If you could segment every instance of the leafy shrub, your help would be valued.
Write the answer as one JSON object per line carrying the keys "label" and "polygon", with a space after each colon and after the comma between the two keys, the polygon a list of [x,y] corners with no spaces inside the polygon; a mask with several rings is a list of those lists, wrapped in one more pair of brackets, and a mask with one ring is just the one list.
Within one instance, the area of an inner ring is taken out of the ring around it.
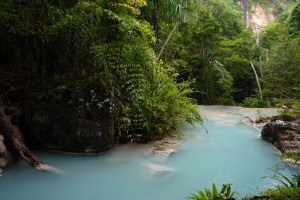
{"label": "leafy shrub", "polygon": [[177,126],[181,124],[186,122],[192,124],[195,122],[203,122],[197,108],[196,101],[189,97],[192,92],[192,90],[189,83],[185,82],[177,83],[175,80],[177,76],[174,69],[170,65],[160,65],[156,66],[153,74],[148,74],[148,84],[144,91],[143,97],[140,102],[136,105],[138,109],[142,110],[142,115],[143,123],[141,127],[144,127],[148,132],[152,139],[159,138],[163,137],[166,134],[170,133],[175,130]]}
{"label": "leafy shrub", "polygon": [[244,99],[242,106],[246,107],[255,108],[260,108],[269,107],[269,105],[268,101],[261,99],[248,97]]}
{"label": "leafy shrub", "polygon": [[[189,96],[192,91],[189,83],[185,82],[177,83],[176,79],[178,75],[173,67],[160,63],[156,64],[154,53],[147,38],[149,33],[147,25],[142,29],[137,29],[141,24],[136,20],[126,20],[127,25],[121,27],[129,30],[122,35],[122,41],[118,41],[103,43],[93,46],[92,49],[95,56],[95,61],[99,69],[101,79],[106,83],[107,91],[111,98],[112,111],[114,115],[116,136],[120,141],[127,142],[131,141],[140,142],[145,142],[151,140],[160,139],[166,135],[172,133],[179,124],[186,123],[201,122],[202,120],[197,108],[196,102]],[[127,32],[137,31],[141,33],[133,36]]]}
{"label": "leafy shrub", "polygon": [[275,107],[284,108],[280,111],[280,115],[282,119],[287,121],[299,119],[300,117],[300,101],[295,99],[291,99],[287,100],[281,101],[275,105],[277,106]]}
{"label": "leafy shrub", "polygon": [[277,200],[296,200],[300,199],[300,188],[298,187],[299,188],[281,187],[283,188],[274,189],[270,189],[266,191],[265,191],[263,195],[269,197],[266,199]]}
{"label": "leafy shrub", "polygon": [[259,196],[251,197],[246,197],[242,199],[245,200],[296,200],[300,199],[300,174],[296,175],[293,175],[291,178],[284,175],[276,171],[275,170],[275,174],[272,176],[266,176],[261,178],[270,178],[275,180],[279,182],[281,184],[275,188],[269,189],[265,191]]}

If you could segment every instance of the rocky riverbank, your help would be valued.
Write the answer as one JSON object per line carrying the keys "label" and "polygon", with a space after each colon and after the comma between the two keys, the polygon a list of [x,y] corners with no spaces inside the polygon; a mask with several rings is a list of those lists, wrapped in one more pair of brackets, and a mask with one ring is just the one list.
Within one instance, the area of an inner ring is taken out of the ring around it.
{"label": "rocky riverbank", "polygon": [[4,138],[1,134],[0,136],[0,175],[3,171],[3,168],[6,166],[7,162],[5,158],[5,155],[7,151],[6,150],[6,146],[4,144]]}
{"label": "rocky riverbank", "polygon": [[5,144],[5,140],[4,136],[0,134],[0,175],[1,175],[5,167],[10,163],[12,159],[11,158],[11,154],[7,149],[6,145]]}
{"label": "rocky riverbank", "polygon": [[261,135],[263,139],[271,143],[279,149],[283,154],[284,159],[290,163],[298,165],[300,165],[300,126],[294,123],[282,121],[281,120],[278,120],[267,123],[264,127]]}

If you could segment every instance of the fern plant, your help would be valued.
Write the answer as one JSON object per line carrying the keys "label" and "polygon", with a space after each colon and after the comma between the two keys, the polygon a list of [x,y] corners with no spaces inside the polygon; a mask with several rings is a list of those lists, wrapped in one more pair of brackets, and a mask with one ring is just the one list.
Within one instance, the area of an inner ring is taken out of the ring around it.
{"label": "fern plant", "polygon": [[275,180],[279,182],[282,186],[289,188],[299,188],[300,186],[300,173],[296,175],[294,175],[291,177],[289,177],[285,175],[278,172],[277,172],[272,176],[266,176],[262,177],[262,179],[266,178],[270,178]]}
{"label": "fern plant", "polygon": [[234,190],[232,193],[231,188],[231,184],[223,184],[221,191],[219,193],[215,184],[215,183],[212,183],[212,190],[205,188],[204,191],[198,191],[198,189],[196,194],[191,194],[188,198],[188,199],[197,200],[235,200],[234,196],[236,193]]}

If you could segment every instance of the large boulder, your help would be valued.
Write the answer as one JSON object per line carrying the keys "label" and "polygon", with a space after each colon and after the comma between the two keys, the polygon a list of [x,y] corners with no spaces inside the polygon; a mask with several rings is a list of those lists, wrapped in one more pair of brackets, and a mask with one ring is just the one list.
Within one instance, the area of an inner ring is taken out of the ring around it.
{"label": "large boulder", "polygon": [[6,148],[4,143],[4,139],[3,135],[0,134],[0,156],[4,156],[5,152],[6,152]]}
{"label": "large boulder", "polygon": [[278,121],[271,122],[266,124],[263,129],[261,135],[264,140],[268,141],[276,146],[281,152],[286,153],[296,153],[300,154],[300,126],[297,125],[293,123],[276,120]]}
{"label": "large boulder", "polygon": [[100,86],[91,86],[87,84],[74,84],[76,85],[50,90],[49,90],[47,95],[43,95],[43,97],[35,97],[28,101],[25,112],[27,121],[35,141],[41,148],[61,151],[81,153],[97,153],[105,151],[109,149],[113,143],[113,133],[112,129],[113,121],[111,114],[110,101],[105,92]]}
{"label": "large boulder", "polygon": [[9,153],[7,150],[6,146],[4,142],[5,142],[4,140],[4,136],[0,134],[0,174],[2,173],[3,169],[4,168],[6,167],[9,161],[8,157]]}

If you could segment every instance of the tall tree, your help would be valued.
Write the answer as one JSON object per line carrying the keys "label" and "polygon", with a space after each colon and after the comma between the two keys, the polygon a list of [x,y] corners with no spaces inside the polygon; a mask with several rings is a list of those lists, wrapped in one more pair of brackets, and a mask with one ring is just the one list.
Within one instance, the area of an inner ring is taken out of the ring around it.
{"label": "tall tree", "polygon": [[244,20],[244,27],[247,28],[248,28],[248,0],[243,0],[243,6]]}

